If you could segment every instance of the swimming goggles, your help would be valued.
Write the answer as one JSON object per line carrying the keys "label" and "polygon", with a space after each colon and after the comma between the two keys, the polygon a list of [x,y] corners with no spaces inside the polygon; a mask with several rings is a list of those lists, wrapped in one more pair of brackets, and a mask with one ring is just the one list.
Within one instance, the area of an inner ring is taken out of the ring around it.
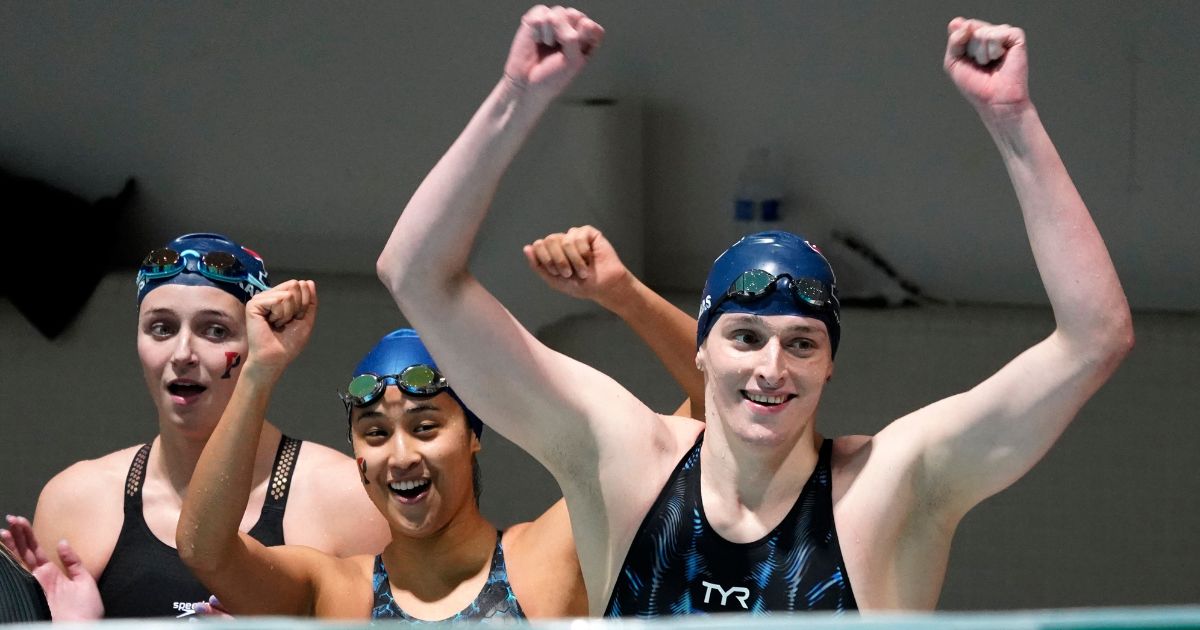
{"label": "swimming goggles", "polygon": [[425,397],[436,395],[447,388],[446,378],[433,367],[423,364],[417,364],[408,367],[398,374],[392,375],[378,375],[369,373],[355,376],[350,382],[345,393],[339,391],[339,395],[348,408],[368,406],[379,399],[388,385],[393,384],[407,394]]}
{"label": "swimming goggles", "polygon": [[227,252],[213,251],[202,254],[192,249],[177,252],[168,248],[158,248],[149,252],[142,262],[139,271],[138,282],[171,277],[177,275],[185,270],[198,273],[214,281],[237,284],[247,282],[261,291],[267,291],[269,287],[249,273],[245,265],[234,255]]}
{"label": "swimming goggles", "polygon": [[722,297],[714,306],[714,309],[726,300],[741,302],[753,300],[763,296],[778,288],[779,281],[786,278],[792,296],[799,306],[817,310],[836,310],[836,298],[832,298],[830,288],[823,281],[810,277],[795,278],[787,274],[777,276],[761,269],[753,269],[744,272],[737,277]]}

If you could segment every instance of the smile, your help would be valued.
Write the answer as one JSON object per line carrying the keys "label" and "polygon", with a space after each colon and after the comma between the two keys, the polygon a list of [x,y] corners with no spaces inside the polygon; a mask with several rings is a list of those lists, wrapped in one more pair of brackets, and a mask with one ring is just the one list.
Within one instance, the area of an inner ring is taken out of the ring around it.
{"label": "smile", "polygon": [[413,480],[395,481],[387,484],[392,493],[404,500],[414,500],[419,498],[429,489],[430,483],[430,479],[422,479],[418,480]]}
{"label": "smile", "polygon": [[773,406],[781,404],[796,396],[793,394],[789,394],[774,396],[770,396],[763,394],[753,393],[743,390],[742,395],[745,399],[758,404],[768,406]]}

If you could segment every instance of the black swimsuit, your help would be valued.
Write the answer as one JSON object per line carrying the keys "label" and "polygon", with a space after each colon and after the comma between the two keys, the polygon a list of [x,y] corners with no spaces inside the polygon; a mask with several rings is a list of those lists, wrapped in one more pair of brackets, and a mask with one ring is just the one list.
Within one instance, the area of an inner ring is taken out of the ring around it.
{"label": "black swimsuit", "polygon": [[[147,526],[143,514],[142,491],[150,448],[148,443],[137,452],[130,467],[125,487],[124,521],[110,559],[98,581],[99,591],[104,604],[106,617],[186,617],[194,614],[192,604],[208,600],[211,592],[194,577],[179,557],[176,549],[160,541]],[[269,487],[259,519],[248,533],[266,546],[283,545],[283,518],[289,491],[291,478],[302,441],[282,435],[274,463]]]}
{"label": "black swimsuit", "polygon": [[728,542],[712,529],[704,515],[700,484],[700,450],[703,432],[691,450],[683,457],[647,515],[633,541],[615,585],[605,615],[609,617],[629,616],[646,617],[700,613],[817,610],[847,611],[856,609],[856,602],[846,573],[833,517],[830,464],[833,441],[826,439],[820,448],[818,462],[791,510],[774,529],[758,541],[742,544]]}

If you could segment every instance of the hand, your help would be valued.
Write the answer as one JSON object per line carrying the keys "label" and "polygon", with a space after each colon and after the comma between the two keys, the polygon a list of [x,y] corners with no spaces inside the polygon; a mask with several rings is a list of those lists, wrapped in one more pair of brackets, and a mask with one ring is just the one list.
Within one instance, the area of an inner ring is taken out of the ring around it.
{"label": "hand", "polygon": [[221,604],[218,598],[213,594],[207,602],[199,602],[194,604],[193,609],[198,616],[205,616],[226,619],[234,619],[235,617],[226,609]]}
{"label": "hand", "polygon": [[247,328],[249,344],[247,370],[251,364],[278,374],[298,355],[306,344],[314,326],[318,303],[315,283],[310,280],[290,280],[253,297],[246,305]]}
{"label": "hand", "polygon": [[586,64],[587,60],[600,44],[604,35],[604,29],[578,10],[559,6],[549,8],[539,4],[526,12],[514,38],[504,70],[505,77],[519,88],[543,90],[551,98],[560,94]]}
{"label": "hand", "polygon": [[1008,25],[994,25],[978,20],[955,17],[948,25],[948,40],[944,60],[944,69],[967,100],[979,110],[991,109],[1000,113],[1008,109],[1023,107],[1029,105],[1027,60],[1024,30]]}
{"label": "hand", "polygon": [[75,621],[99,619],[103,617],[104,610],[97,584],[93,577],[84,567],[81,559],[64,539],[58,543],[57,550],[62,568],[47,559],[39,544],[28,519],[9,515],[6,519],[10,530],[0,530],[0,539],[36,578],[45,593],[54,621]]}
{"label": "hand", "polygon": [[571,228],[565,233],[554,233],[526,245],[523,250],[530,268],[552,288],[573,297],[592,300],[606,307],[619,297],[621,291],[628,286],[631,275],[609,242],[599,230],[589,225]]}

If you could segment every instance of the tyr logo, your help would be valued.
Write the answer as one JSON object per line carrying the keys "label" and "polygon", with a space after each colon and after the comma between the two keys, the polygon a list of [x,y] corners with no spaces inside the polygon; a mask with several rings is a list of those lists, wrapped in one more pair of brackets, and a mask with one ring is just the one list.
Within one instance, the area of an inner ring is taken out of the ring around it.
{"label": "tyr logo", "polygon": [[720,585],[702,580],[702,585],[706,587],[705,595],[703,600],[705,604],[709,603],[710,597],[714,588],[721,597],[720,605],[725,607],[728,596],[733,595],[734,599],[738,601],[743,609],[748,609],[747,600],[750,594],[749,589],[745,587],[731,587],[727,590]]}

